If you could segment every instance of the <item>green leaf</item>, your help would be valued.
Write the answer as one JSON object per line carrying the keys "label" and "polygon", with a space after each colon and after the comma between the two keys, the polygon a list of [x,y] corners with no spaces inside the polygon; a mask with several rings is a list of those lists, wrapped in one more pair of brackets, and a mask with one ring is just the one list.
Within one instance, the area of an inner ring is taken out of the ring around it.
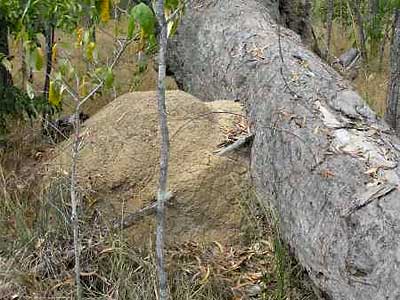
{"label": "green leaf", "polygon": [[128,39],[132,39],[133,37],[136,25],[135,17],[134,14],[131,13],[129,17],[128,30],[127,34],[128,38]]}
{"label": "green leaf", "polygon": [[[132,28],[131,22],[138,24],[143,31],[147,37],[150,36],[155,35],[155,28],[156,20],[154,15],[152,11],[146,4],[142,3],[140,3],[132,8],[130,16],[130,25]],[[132,33],[135,28],[133,26]],[[129,29],[128,31],[128,37],[129,35]]]}
{"label": "green leaf", "polygon": [[38,71],[42,69],[44,64],[44,57],[42,49],[39,47],[35,47],[30,54],[30,65],[34,70]]}
{"label": "green leaf", "polygon": [[113,73],[111,68],[108,68],[105,74],[104,80],[105,88],[110,89],[113,85],[115,77]]}
{"label": "green leaf", "polygon": [[176,10],[178,8],[179,4],[180,1],[178,0],[166,0],[165,3],[165,9],[172,10]]}

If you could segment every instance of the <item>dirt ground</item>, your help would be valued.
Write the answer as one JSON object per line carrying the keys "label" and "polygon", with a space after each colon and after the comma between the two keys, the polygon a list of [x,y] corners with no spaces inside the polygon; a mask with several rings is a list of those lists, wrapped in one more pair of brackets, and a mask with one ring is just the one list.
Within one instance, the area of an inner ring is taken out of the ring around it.
{"label": "dirt ground", "polygon": [[[207,241],[218,241],[227,244],[234,243],[240,229],[240,200],[249,189],[247,160],[243,155],[218,156],[214,153],[235,129],[243,125],[242,109],[240,104],[229,101],[219,101],[211,103],[202,102],[190,95],[180,91],[168,91],[167,101],[171,146],[169,177],[169,186],[174,196],[167,215],[168,241],[180,242],[188,240]],[[127,214],[149,205],[154,201],[158,178],[159,138],[156,99],[155,92],[137,92],[123,95],[102,109],[85,123],[83,135],[84,139],[79,161],[79,185],[84,193],[87,204],[101,207],[111,219],[120,219]],[[48,163],[52,168],[55,164],[62,174],[67,174],[69,169],[71,140],[58,147],[58,155]],[[133,239],[139,241],[151,235],[154,217],[151,217],[128,229]]]}

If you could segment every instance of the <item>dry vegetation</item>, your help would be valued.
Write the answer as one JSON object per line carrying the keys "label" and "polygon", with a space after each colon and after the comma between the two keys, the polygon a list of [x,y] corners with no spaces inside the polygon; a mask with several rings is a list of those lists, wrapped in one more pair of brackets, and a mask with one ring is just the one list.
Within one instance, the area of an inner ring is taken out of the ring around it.
{"label": "dry vegetation", "polygon": [[[233,245],[223,245],[215,241],[202,243],[194,241],[171,243],[167,252],[170,287],[173,299],[247,299],[252,295],[258,295],[257,299],[314,299],[310,290],[305,291],[304,287],[307,283],[304,273],[289,257],[280,240],[279,235],[271,224],[272,217],[266,209],[260,205],[253,193],[247,189],[242,192],[240,213],[242,221],[240,240]],[[60,179],[49,186],[37,200],[29,205],[20,193],[9,193],[6,187],[7,183],[4,179],[1,183],[2,195],[5,203],[0,212],[1,244],[0,299],[35,299],[43,297],[50,299],[70,299],[74,292],[73,279],[73,248],[71,236],[70,211],[68,201],[67,179]],[[101,210],[86,207],[81,225],[83,242],[82,259],[82,275],[86,299],[156,299],[155,290],[155,267],[153,254],[152,239],[149,235],[145,246],[139,247],[129,242],[129,237],[122,231],[111,232]]]}

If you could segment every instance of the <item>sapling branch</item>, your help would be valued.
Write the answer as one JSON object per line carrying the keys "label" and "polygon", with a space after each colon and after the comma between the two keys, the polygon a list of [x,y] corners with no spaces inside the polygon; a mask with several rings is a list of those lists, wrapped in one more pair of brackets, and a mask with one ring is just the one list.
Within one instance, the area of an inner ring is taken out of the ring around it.
{"label": "sapling branch", "polygon": [[[72,152],[70,183],[70,193],[72,210],[71,219],[73,230],[74,245],[75,265],[74,269],[75,273],[76,295],[76,299],[81,300],[82,298],[82,293],[80,260],[81,242],[79,234],[79,208],[81,207],[81,203],[79,195],[77,191],[77,163],[80,151],[82,139],[80,135],[81,131],[81,127],[80,114],[82,105],[94,95],[99,89],[103,87],[105,83],[105,79],[103,77],[98,84],[83,98],[79,96],[78,92],[71,87],[64,79],[61,80],[68,92],[75,102],[74,123],[73,121],[74,128]],[[109,67],[110,71],[114,68],[127,47],[131,42],[131,40],[126,39],[115,55]],[[76,78],[78,87],[79,85],[79,77]]]}

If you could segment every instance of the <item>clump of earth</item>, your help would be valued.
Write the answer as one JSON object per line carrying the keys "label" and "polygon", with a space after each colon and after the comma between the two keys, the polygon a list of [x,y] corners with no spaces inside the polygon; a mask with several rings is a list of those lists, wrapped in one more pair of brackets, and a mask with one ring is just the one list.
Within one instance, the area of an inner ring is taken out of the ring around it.
{"label": "clump of earth", "polygon": [[[215,154],[227,141],[228,137],[237,132],[237,128],[242,128],[245,120],[241,105],[232,101],[203,102],[188,94],[180,91],[168,91],[167,96],[167,105],[171,147],[168,183],[173,196],[167,209],[167,242],[183,242],[189,240],[206,241],[217,241],[227,244],[233,243],[239,236],[241,217],[241,202],[249,194],[248,161],[245,152],[235,152],[223,157]],[[78,175],[79,187],[83,194],[87,205],[99,207],[109,220],[122,220],[131,213],[148,206],[154,202],[158,183],[159,161],[159,129],[156,92],[138,92],[123,95],[109,104],[85,122],[82,134],[83,141],[78,163]],[[69,174],[71,160],[70,146],[73,141],[69,140],[59,146],[56,157],[49,162],[49,167],[61,174]],[[154,230],[154,217],[148,217],[125,229],[134,241],[139,241],[151,236]]]}

